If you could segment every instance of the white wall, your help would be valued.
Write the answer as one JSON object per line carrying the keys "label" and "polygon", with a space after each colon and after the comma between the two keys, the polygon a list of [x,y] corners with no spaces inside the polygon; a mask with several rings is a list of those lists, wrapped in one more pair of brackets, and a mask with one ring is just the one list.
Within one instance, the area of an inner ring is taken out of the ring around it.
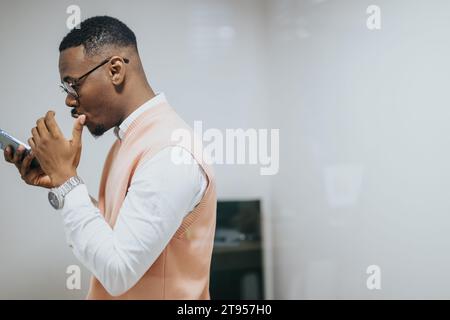
{"label": "white wall", "polygon": [[[274,178],[273,191],[275,297],[292,299],[317,298],[448,298],[450,294],[450,267],[449,164],[450,110],[449,106],[450,54],[450,3],[446,1],[311,1],[275,1],[267,4],[270,15],[270,63],[274,95],[271,101],[271,118],[282,130],[280,174]],[[366,27],[366,9],[372,3],[381,7],[382,30],[370,32]],[[381,269],[381,290],[369,291],[366,286],[366,267],[377,264]]]}

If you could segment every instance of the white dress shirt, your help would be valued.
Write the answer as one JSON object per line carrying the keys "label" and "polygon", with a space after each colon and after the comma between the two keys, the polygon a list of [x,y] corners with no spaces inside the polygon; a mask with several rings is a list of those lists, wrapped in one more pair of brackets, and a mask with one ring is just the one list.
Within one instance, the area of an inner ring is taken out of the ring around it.
{"label": "white dress shirt", "polygon": [[[134,175],[114,228],[111,228],[91,199],[86,185],[79,185],[66,195],[63,209],[61,210],[66,238],[75,255],[94,275],[111,295],[116,296],[123,294],[136,284],[158,257],[180,226],[184,217],[199,203],[206,189],[207,181],[204,171],[195,160],[180,164],[173,163],[171,156],[174,148],[186,157],[192,158],[192,154],[180,147],[172,146],[164,149],[138,167]],[[143,112],[165,100],[164,94],[159,94],[134,111],[114,132],[119,139],[123,139],[125,133],[131,123]]]}

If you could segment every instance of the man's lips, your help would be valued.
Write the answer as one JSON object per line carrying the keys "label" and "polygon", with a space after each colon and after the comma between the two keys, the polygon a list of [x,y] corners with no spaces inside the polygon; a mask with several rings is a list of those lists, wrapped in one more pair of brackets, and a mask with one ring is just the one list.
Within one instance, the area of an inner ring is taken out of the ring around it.
{"label": "man's lips", "polygon": [[[76,119],[80,116],[84,114],[81,114],[77,113],[76,109],[72,109],[71,112],[71,116]],[[87,125],[87,116],[85,115],[86,118],[85,119],[84,125],[88,126]]]}
{"label": "man's lips", "polygon": [[81,114],[78,114],[76,110],[77,109],[72,109],[71,112],[72,117],[74,118],[78,118]]}

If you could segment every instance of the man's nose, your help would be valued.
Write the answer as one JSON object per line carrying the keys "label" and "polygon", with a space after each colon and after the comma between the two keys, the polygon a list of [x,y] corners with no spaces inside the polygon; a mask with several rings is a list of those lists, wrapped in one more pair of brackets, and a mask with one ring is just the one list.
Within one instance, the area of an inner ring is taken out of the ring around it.
{"label": "man's nose", "polygon": [[78,106],[78,102],[77,99],[70,94],[67,94],[65,101],[65,103],[68,107],[72,108],[76,108]]}

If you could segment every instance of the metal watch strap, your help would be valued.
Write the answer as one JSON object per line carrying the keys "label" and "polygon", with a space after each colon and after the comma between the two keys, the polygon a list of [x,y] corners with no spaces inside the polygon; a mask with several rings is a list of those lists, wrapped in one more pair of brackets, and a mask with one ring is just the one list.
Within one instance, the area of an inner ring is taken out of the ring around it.
{"label": "metal watch strap", "polygon": [[82,184],[84,183],[82,179],[80,177],[76,176],[72,177],[63,184],[60,186],[56,188],[61,196],[64,197],[73,189],[80,184]]}

